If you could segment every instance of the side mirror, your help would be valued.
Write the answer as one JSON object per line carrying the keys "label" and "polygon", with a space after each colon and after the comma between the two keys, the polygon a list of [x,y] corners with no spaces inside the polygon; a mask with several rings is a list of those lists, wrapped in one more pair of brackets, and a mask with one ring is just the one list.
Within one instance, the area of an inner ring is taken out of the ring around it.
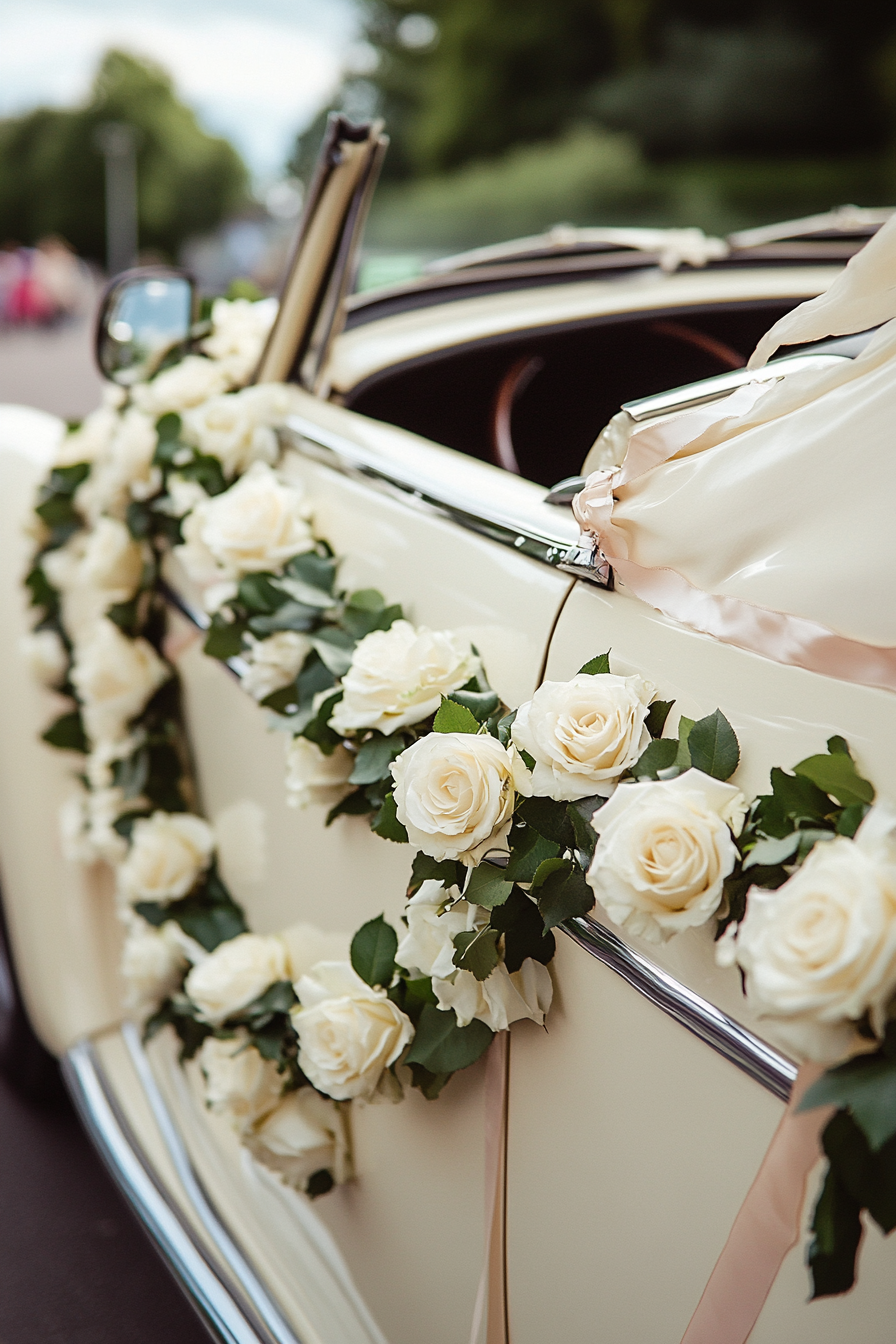
{"label": "side mirror", "polygon": [[105,378],[126,386],[151,376],[169,354],[184,346],[190,339],[195,317],[196,300],[193,281],[187,274],[174,268],[145,267],[126,272],[115,279],[105,293],[98,315],[95,348],[97,363]]}

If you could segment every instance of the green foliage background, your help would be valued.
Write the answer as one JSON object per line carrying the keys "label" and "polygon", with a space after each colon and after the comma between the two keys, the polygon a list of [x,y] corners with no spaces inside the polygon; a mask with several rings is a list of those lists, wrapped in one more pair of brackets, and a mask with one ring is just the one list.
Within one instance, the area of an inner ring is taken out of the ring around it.
{"label": "green foliage background", "polygon": [[159,67],[121,51],[110,51],[103,59],[86,104],[74,109],[39,108],[24,116],[0,122],[0,239],[29,244],[48,234],[60,234],[82,255],[102,263],[105,253],[103,157],[94,145],[97,128],[104,122],[121,121],[137,128],[139,245],[174,259],[184,238],[211,230],[245,200],[247,176],[242,160],[228,141],[205,133],[192,111],[178,100],[169,77]]}

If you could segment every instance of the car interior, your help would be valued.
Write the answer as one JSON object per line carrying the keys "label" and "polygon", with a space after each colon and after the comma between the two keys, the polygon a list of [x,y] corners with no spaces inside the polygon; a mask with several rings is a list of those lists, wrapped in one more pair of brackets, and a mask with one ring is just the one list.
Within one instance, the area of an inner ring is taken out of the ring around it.
{"label": "car interior", "polygon": [[597,435],[623,403],[744,366],[757,341],[772,324],[799,301],[750,301],[644,313],[604,316],[560,330],[516,332],[429,355],[371,376],[344,397],[345,404],[358,412],[408,430],[549,487],[562,478],[576,474]]}

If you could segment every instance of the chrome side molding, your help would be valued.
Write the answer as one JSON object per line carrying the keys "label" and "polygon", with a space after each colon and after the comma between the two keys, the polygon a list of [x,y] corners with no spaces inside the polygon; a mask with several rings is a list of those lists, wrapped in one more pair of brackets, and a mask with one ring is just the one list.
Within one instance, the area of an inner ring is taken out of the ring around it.
{"label": "chrome side molding", "polygon": [[775,359],[763,367],[752,370],[745,368],[719,374],[695,383],[624,403],[622,408],[638,424],[653,418],[686,410],[723,398],[742,386],[752,382],[778,382],[787,374],[834,366],[845,362],[848,356],[820,352],[790,355]]}
{"label": "chrome side molding", "polygon": [[797,1072],[796,1064],[717,1008],[626,944],[614,933],[589,916],[568,919],[561,927],[576,943],[621,977],[633,988],[709,1046],[783,1101],[788,1101]]}
{"label": "chrome side molding", "polygon": [[[244,1260],[207,1201],[197,1212],[219,1250],[228,1242],[232,1254],[225,1256],[227,1270],[215,1265],[189,1225],[154,1175],[151,1164],[118,1105],[93,1042],[84,1039],[71,1048],[61,1061],[64,1078],[79,1115],[116,1184],[140,1219],[215,1340],[223,1344],[301,1344]],[[218,1225],[213,1229],[208,1225],[211,1218]]]}

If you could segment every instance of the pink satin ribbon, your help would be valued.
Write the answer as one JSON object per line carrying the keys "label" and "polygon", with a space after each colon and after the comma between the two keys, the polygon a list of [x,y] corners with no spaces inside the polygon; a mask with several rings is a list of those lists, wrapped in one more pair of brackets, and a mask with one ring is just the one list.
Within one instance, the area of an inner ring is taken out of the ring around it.
{"label": "pink satin ribbon", "polygon": [[506,1169],[509,1057],[509,1030],[496,1033],[486,1058],[485,1095],[485,1245],[483,1266],[476,1298],[469,1344],[480,1344],[483,1319],[486,1325],[485,1344],[509,1344],[506,1245]]}
{"label": "pink satin ribbon", "polygon": [[742,1205],[696,1309],[682,1339],[682,1344],[746,1344],[787,1254],[799,1240],[807,1179],[820,1155],[820,1133],[835,1108],[827,1106],[798,1114],[795,1108],[806,1089],[823,1070],[815,1064],[800,1067],[788,1107],[774,1135],[756,1177]]}

